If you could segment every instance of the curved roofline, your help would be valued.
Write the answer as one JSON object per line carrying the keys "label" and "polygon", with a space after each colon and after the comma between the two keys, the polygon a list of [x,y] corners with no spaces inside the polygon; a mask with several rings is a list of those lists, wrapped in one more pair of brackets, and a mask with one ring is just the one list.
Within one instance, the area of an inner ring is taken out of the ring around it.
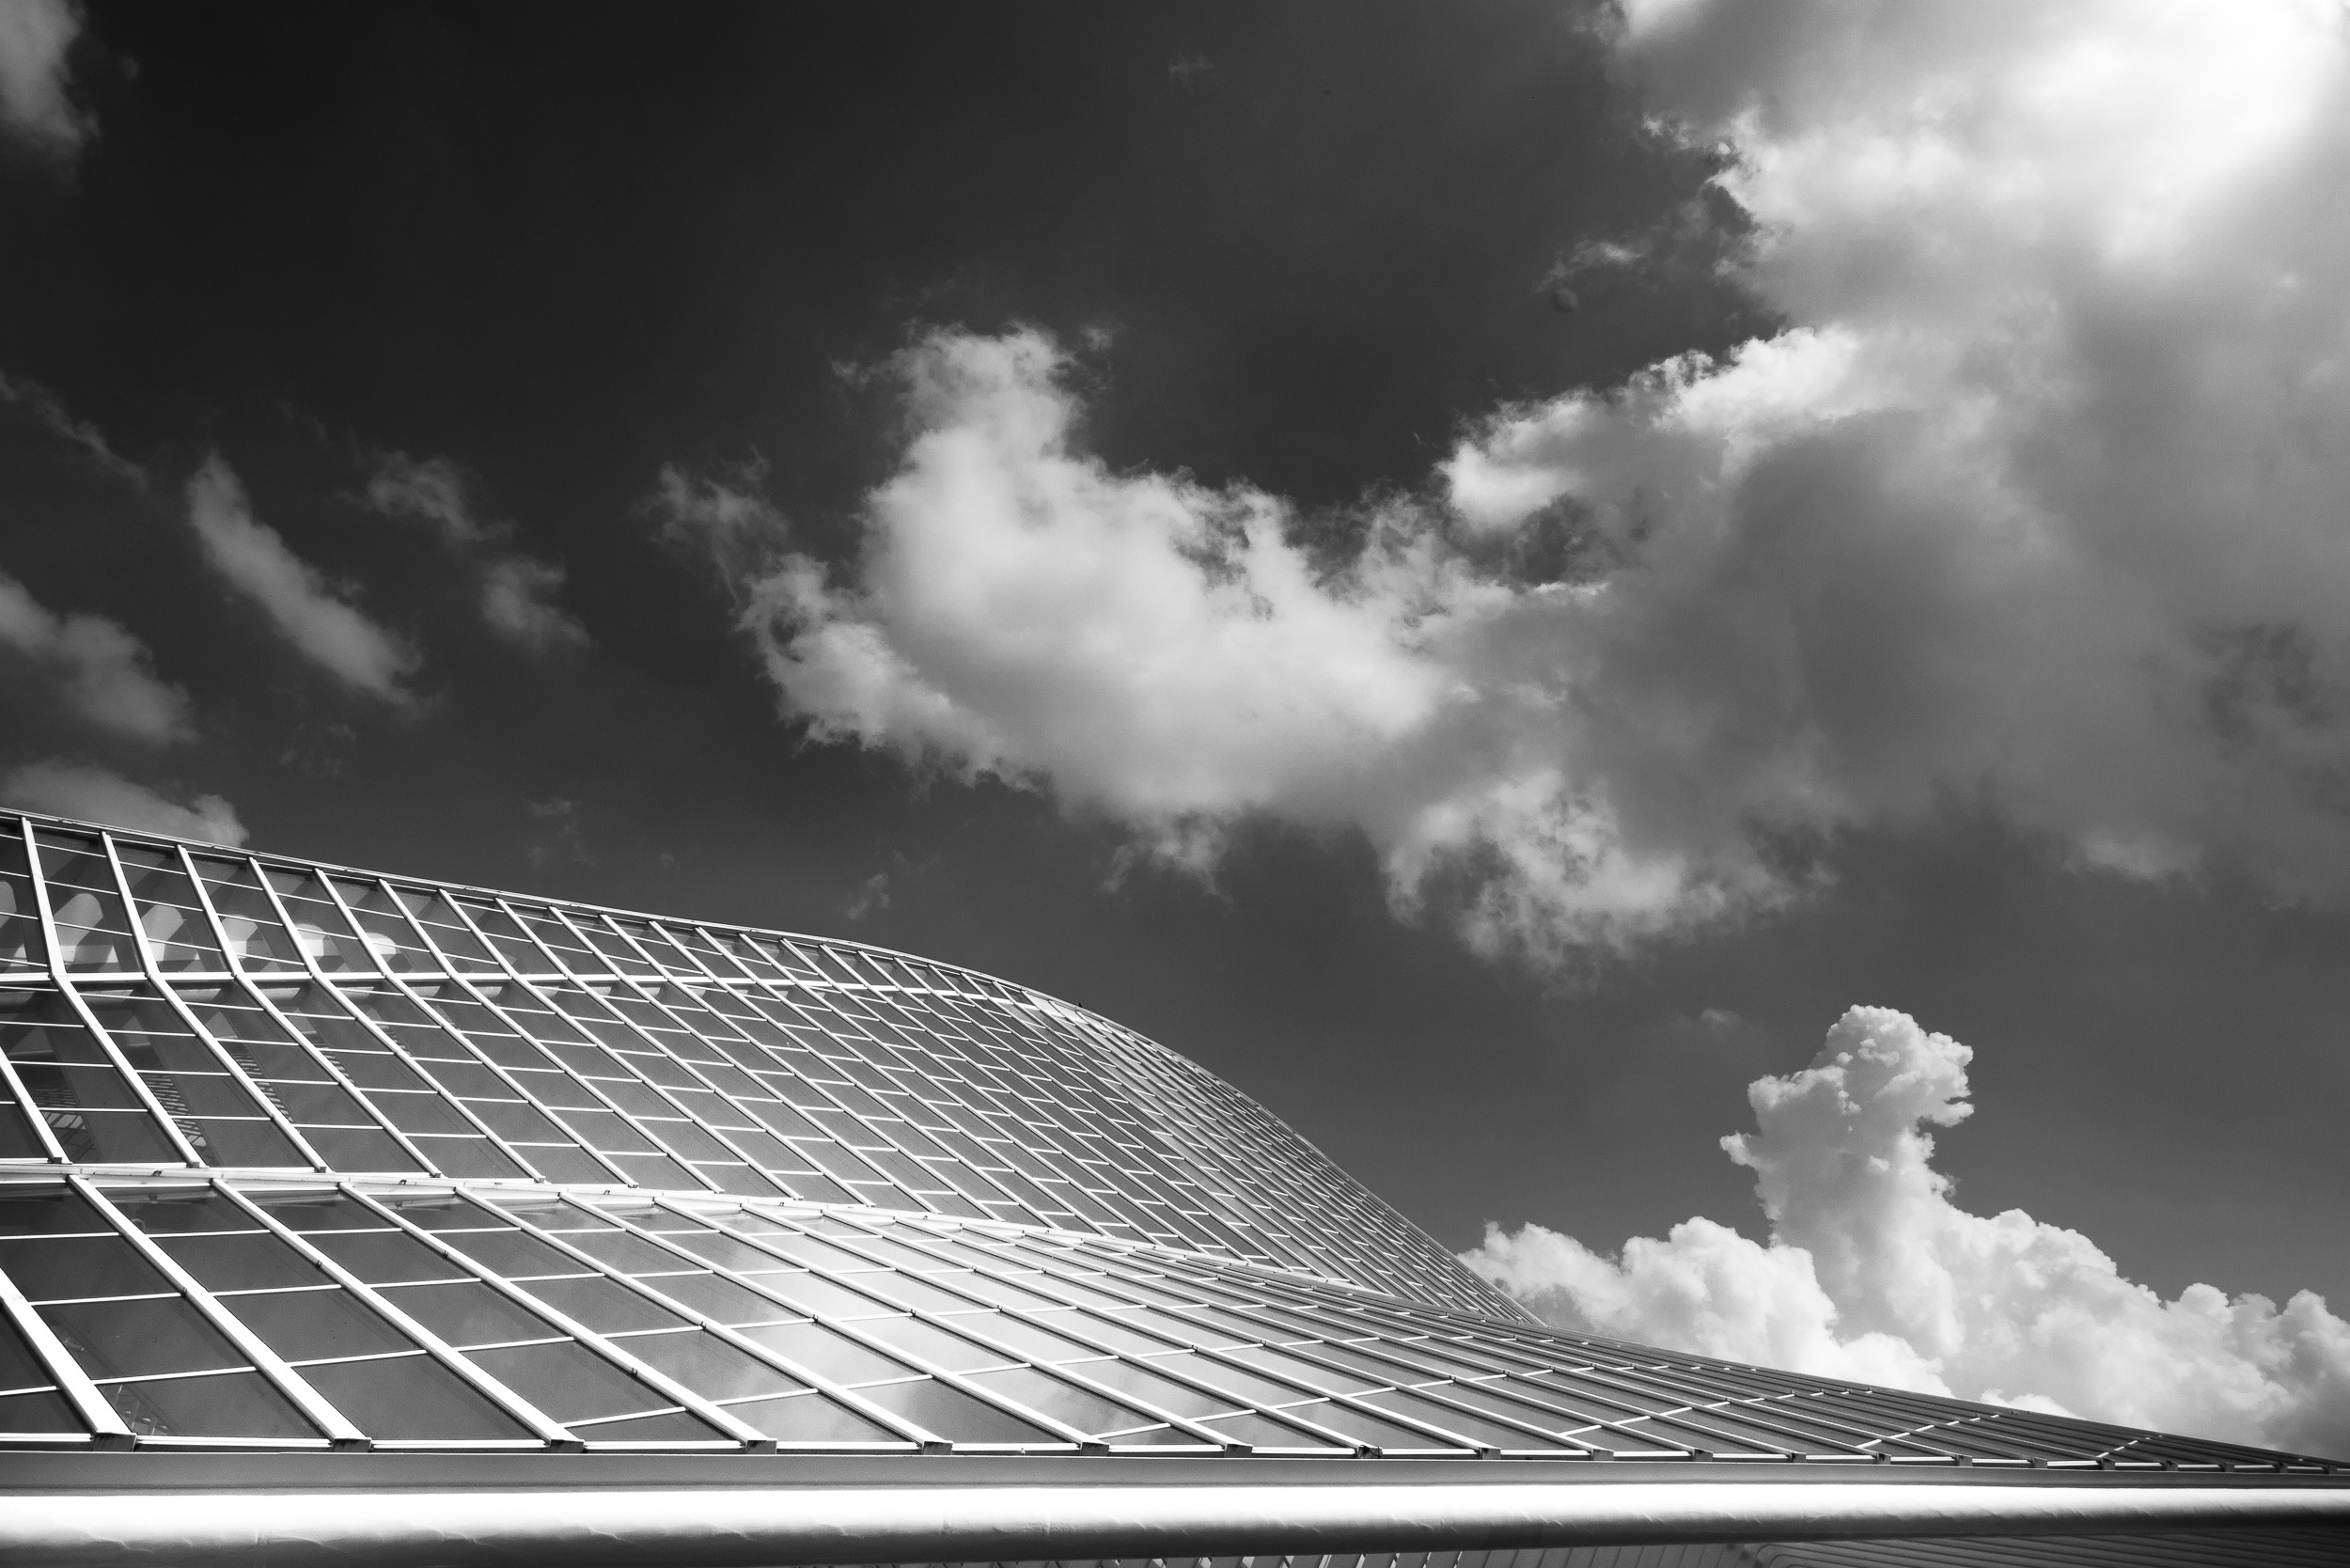
{"label": "curved roofline", "polygon": [[[1051,993],[964,964],[842,937],[602,904],[586,900],[472,884],[310,858],[289,852],[270,852],[195,838],[6,806],[0,814],[70,829],[180,845],[196,852],[284,862],[314,870],[403,883],[497,899],[520,897],[557,905],[664,924],[703,926],[728,931],[857,949],[910,963],[952,970],[1086,1014],[1086,1018],[1170,1051],[1168,1047],[1091,1009]],[[844,983],[820,976],[821,984],[837,985]]]}

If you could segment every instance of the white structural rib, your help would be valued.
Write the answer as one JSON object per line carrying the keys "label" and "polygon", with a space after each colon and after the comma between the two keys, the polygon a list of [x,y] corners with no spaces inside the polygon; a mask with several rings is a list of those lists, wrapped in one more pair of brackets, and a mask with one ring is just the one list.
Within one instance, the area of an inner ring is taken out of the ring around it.
{"label": "white structural rib", "polygon": [[2350,1488],[1728,1482],[1609,1483],[860,1486],[500,1490],[276,1491],[262,1501],[240,1491],[12,1494],[0,1510],[0,1559],[18,1568],[86,1568],[137,1560],[199,1568],[435,1563],[452,1568],[514,1568],[551,1561],[579,1568],[626,1564],[720,1565],[1038,1560],[1210,1554],[1437,1550],[1542,1545],[2065,1533],[2350,1523]]}

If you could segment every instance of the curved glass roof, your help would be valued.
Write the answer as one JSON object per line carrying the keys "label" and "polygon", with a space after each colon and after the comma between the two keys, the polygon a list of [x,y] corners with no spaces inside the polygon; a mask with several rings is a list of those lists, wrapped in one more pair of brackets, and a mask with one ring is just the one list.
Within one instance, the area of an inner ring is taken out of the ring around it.
{"label": "curved glass roof", "polygon": [[0,816],[0,1445],[53,1447],[1202,1453],[1730,1461],[2328,1476],[2326,1462],[1778,1372],[1565,1334],[1537,1325],[1256,1103],[1179,1056],[1071,1004],[965,970],[847,944],[561,904],[28,818]]}
{"label": "curved glass roof", "polygon": [[269,1168],[590,1184],[847,1204],[1036,1225],[1302,1269],[1443,1305],[1516,1315],[1513,1306],[1261,1106],[1184,1058],[1076,1006],[973,972],[853,944],[622,914],[0,814],[0,1161]]}

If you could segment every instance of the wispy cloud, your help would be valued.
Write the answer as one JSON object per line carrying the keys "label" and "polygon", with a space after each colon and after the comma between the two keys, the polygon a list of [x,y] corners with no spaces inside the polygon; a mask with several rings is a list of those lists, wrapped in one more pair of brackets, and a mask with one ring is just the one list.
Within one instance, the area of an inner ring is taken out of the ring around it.
{"label": "wispy cloud", "polygon": [[[786,710],[816,734],[1043,788],[1169,856],[1200,864],[1245,816],[1360,831],[1384,856],[1399,908],[1443,907],[1480,947],[1559,958],[1772,907],[1820,884],[1819,848],[1847,830],[1914,828],[1956,798],[1982,800],[2116,875],[2240,867],[2291,898],[2350,896],[2350,557],[2339,542],[2350,470],[2350,227],[2331,219],[2350,164],[2350,41],[2323,7],[2123,1],[1857,10],[1681,1],[1628,7],[1620,52],[1668,124],[1729,149],[1716,199],[1674,215],[1669,233],[1596,238],[1574,254],[1578,277],[1670,257],[1731,270],[1780,328],[1722,354],[1672,357],[1612,387],[1508,406],[1472,422],[1419,495],[1358,507],[1360,555],[1334,569],[1293,539],[1294,509],[1258,489],[1105,465],[1085,449],[1064,355],[1038,332],[932,334],[893,363],[911,432],[896,474],[868,496],[856,558],[826,563],[794,547],[740,478],[667,474],[655,506],[716,542]],[[1735,235],[1691,235],[1724,212]]]}
{"label": "wispy cloud", "polygon": [[469,499],[475,487],[458,465],[446,458],[415,459],[400,452],[381,458],[366,490],[368,505],[383,515],[411,517],[433,524],[449,548],[475,561],[480,579],[480,608],[486,625],[509,641],[539,652],[583,646],[590,640],[585,628],[556,602],[566,575],[563,566],[509,548],[515,532],[510,523],[482,521]]}
{"label": "wispy cloud", "polygon": [[1701,1216],[1677,1225],[1665,1239],[1633,1238],[1612,1258],[1536,1224],[1509,1233],[1495,1226],[1464,1261],[1561,1326],[1732,1359],[2326,1455],[2350,1454],[2350,1324],[2308,1291],[2284,1305],[2197,1283],[2170,1302],[2126,1279],[2089,1237],[2013,1210],[1993,1217],[1968,1214],[1950,1200],[1951,1180],[1934,1168],[1932,1127],[1952,1127],[1968,1117],[1967,1047],[1888,1009],[1854,1008],[1834,1027],[1808,1070],[1749,1087],[1757,1131],[1722,1139],[1730,1157],[1751,1169],[1773,1232],[1765,1244]]}
{"label": "wispy cloud", "polygon": [[144,469],[117,453],[102,431],[92,423],[73,416],[55,393],[36,381],[0,373],[0,401],[46,431],[78,448],[92,465],[112,477],[143,488],[148,481]]}
{"label": "wispy cloud", "polygon": [[28,809],[229,845],[242,844],[248,835],[231,804],[217,794],[197,794],[183,801],[89,763],[52,759],[23,765],[0,779],[0,801]]}
{"label": "wispy cloud", "polygon": [[299,651],[353,689],[399,705],[408,705],[414,698],[402,683],[419,663],[417,653],[399,636],[381,627],[343,599],[317,568],[294,555],[278,533],[254,517],[240,482],[226,462],[214,455],[197,472],[187,485],[188,514],[210,564],[232,588],[254,603]]}
{"label": "wispy cloud", "polygon": [[30,661],[46,680],[54,681],[64,702],[88,721],[134,739],[162,744],[193,738],[192,706],[186,691],[157,677],[146,644],[118,622],[94,614],[57,614],[41,605],[21,583],[0,572],[0,643]]}
{"label": "wispy cloud", "polygon": [[70,158],[95,131],[94,120],[73,105],[69,95],[70,68],[68,55],[84,24],[81,7],[72,0],[12,0],[0,8],[0,122],[18,138],[41,152],[63,160]]}

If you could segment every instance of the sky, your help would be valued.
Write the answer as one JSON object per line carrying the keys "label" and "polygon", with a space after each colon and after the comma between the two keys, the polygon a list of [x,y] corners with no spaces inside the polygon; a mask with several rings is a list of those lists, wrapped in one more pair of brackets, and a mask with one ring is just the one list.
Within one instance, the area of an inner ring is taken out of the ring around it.
{"label": "sky", "polygon": [[1477,1266],[1564,1325],[1816,1371],[2349,1454],[2350,807],[2350,62],[2339,13],[2319,3],[1861,4],[1665,0],[1107,8],[120,5],[8,0],[0,34],[0,799],[397,872],[868,941],[998,972],[1136,1027],[1242,1086]]}

